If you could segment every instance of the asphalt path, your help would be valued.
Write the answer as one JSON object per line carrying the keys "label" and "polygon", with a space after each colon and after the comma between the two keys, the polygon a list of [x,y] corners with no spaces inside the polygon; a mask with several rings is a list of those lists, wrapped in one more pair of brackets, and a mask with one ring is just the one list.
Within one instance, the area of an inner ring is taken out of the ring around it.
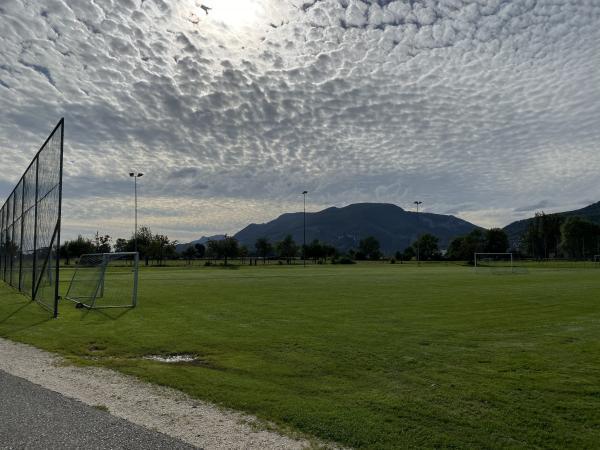
{"label": "asphalt path", "polygon": [[100,408],[90,406],[39,386],[21,378],[16,377],[0,370],[0,450],[17,449],[116,449],[152,449],[187,450],[195,448],[183,442],[160,433],[139,426],[114,416]]}

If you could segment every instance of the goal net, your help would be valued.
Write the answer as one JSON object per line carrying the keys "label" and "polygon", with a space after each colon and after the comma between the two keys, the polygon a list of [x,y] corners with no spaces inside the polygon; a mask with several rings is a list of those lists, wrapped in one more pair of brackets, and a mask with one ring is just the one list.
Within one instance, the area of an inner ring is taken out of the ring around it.
{"label": "goal net", "polygon": [[88,308],[114,308],[135,307],[137,303],[138,273],[139,265],[139,254],[135,252],[86,254],[81,256],[73,275],[65,298]]}
{"label": "goal net", "polygon": [[499,271],[507,271],[512,272],[514,269],[514,258],[512,253],[474,253],[474,268],[486,268]]}

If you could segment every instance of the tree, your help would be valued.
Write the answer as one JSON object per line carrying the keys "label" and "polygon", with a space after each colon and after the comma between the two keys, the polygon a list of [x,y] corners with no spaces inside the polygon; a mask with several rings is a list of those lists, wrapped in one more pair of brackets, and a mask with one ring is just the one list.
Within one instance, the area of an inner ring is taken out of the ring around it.
{"label": "tree", "polygon": [[309,243],[304,250],[304,254],[307,259],[313,259],[315,263],[323,257],[324,249],[320,242],[316,239]]}
{"label": "tree", "polygon": [[[176,257],[177,253],[176,249],[177,241],[171,241],[168,236],[159,234],[154,235],[148,226],[143,226],[138,229],[137,238],[137,249],[140,258],[145,260],[145,265],[149,264],[150,259],[155,260],[158,264],[162,264],[164,260]],[[136,250],[136,236],[132,235],[128,240],[121,238],[117,239],[114,247],[116,252],[132,252]],[[101,244],[105,237],[99,237]]]}
{"label": "tree", "polygon": [[505,231],[499,228],[493,228],[486,231],[486,245],[485,251],[491,253],[504,253],[508,251],[510,245],[508,237]]}
{"label": "tree", "polygon": [[189,246],[184,250],[182,254],[183,256],[186,260],[188,265],[192,263],[191,262],[194,257],[197,253],[195,248],[193,246]]}
{"label": "tree", "polygon": [[[61,259],[65,259],[65,265],[69,265],[70,263],[70,259],[71,255],[70,255],[68,246],[69,242],[70,241],[65,241],[60,247],[59,252],[59,256]],[[5,253],[5,244],[3,243],[2,242],[1,247],[2,253]]]}
{"label": "tree", "polygon": [[307,245],[305,251],[305,255],[307,259],[312,259],[315,263],[320,260],[324,261],[328,258],[334,258],[338,253],[336,248],[328,244],[320,242],[319,240],[315,239],[311,243]]}
{"label": "tree", "polygon": [[474,262],[474,257],[475,253],[485,252],[486,242],[485,236],[483,231],[479,229],[475,229],[465,237],[466,250],[468,254],[467,260],[472,263]]}
{"label": "tree", "polygon": [[420,236],[412,245],[413,249],[419,248],[419,256],[421,260],[430,260],[435,259],[440,257],[438,245],[439,238],[431,234],[427,233]]}
{"label": "tree", "polygon": [[400,262],[401,265],[403,262],[404,256],[402,252],[398,250],[398,251],[395,252],[394,257],[395,260]]}
{"label": "tree", "polygon": [[210,255],[216,258],[220,259],[224,259],[224,265],[227,265],[228,261],[228,258],[233,258],[239,255],[239,244],[237,240],[233,237],[225,236],[225,238],[221,240],[209,241],[208,244],[208,251]]}
{"label": "tree", "polygon": [[239,249],[238,256],[241,258],[242,264],[245,264],[245,259],[249,256],[249,252],[248,248],[244,245],[242,246],[240,246]]}
{"label": "tree", "polygon": [[487,244],[486,236],[484,235],[483,231],[479,229],[472,230],[472,232],[465,236],[456,238],[450,243],[446,256],[449,260],[467,261],[472,264],[474,261],[474,253],[485,252]]}
{"label": "tree", "polygon": [[470,258],[466,255],[465,246],[466,248],[465,241],[465,237],[464,236],[460,237],[457,237],[452,240],[449,245],[446,254],[446,258],[449,260],[457,260],[455,261],[467,260]]}
{"label": "tree", "polygon": [[412,246],[409,246],[403,251],[401,260],[402,259],[408,261],[412,260],[416,255],[416,254]]}
{"label": "tree", "polygon": [[97,231],[93,240],[94,249],[96,253],[111,253],[111,244],[112,238],[108,235],[99,235],[99,232]]}
{"label": "tree", "polygon": [[570,257],[575,258],[586,258],[594,255],[597,250],[600,237],[600,226],[587,220],[577,217],[568,217],[561,227],[562,235],[560,246],[563,251]]}
{"label": "tree", "polygon": [[359,249],[357,255],[364,256],[365,259],[374,260],[379,260],[382,255],[380,249],[380,243],[373,235],[359,241]]}
{"label": "tree", "polygon": [[194,247],[195,249],[198,257],[202,259],[203,258],[205,257],[206,251],[206,247],[202,244],[198,243],[194,245]]}
{"label": "tree", "polygon": [[174,257],[176,253],[176,247],[177,241],[172,241],[165,235],[155,234],[157,235],[152,235],[150,242],[146,249],[146,253],[147,257],[153,259],[161,266],[163,262],[166,259]]}
{"label": "tree", "polygon": [[100,235],[97,231],[93,239],[85,238],[80,235],[74,240],[70,241],[65,241],[61,246],[59,251],[60,253],[60,257],[66,259],[65,264],[70,265],[70,259],[74,257],[77,258],[84,254],[97,253],[111,253],[111,245],[110,243],[112,239],[109,235]]}
{"label": "tree", "polygon": [[[137,238],[137,250],[141,258],[145,259],[145,265],[149,265],[149,260],[151,257],[151,248],[153,236],[152,232],[148,226],[142,226],[138,229]],[[134,235],[131,239],[131,243],[133,248],[135,249],[135,244],[136,236]]]}
{"label": "tree", "polygon": [[234,258],[238,256],[239,252],[239,242],[233,237],[225,236],[225,238],[220,241],[223,249],[223,254],[225,259],[224,264],[227,265],[227,258]]}
{"label": "tree", "polygon": [[293,239],[291,235],[287,235],[283,240],[277,243],[277,250],[279,257],[286,260],[289,265],[291,263],[291,259],[295,257],[298,251],[298,247]]}
{"label": "tree", "polygon": [[527,230],[521,238],[521,247],[531,256],[535,258],[548,258],[552,253],[556,256],[559,252],[562,235],[561,227],[564,221],[563,217],[557,214],[546,215],[544,212],[534,214],[535,216],[529,223]]}
{"label": "tree", "polygon": [[84,254],[95,253],[95,247],[91,240],[80,235],[74,241],[68,241],[62,246],[66,248],[64,251],[67,258],[73,257],[78,258]]}
{"label": "tree", "polygon": [[323,258],[332,258],[330,259],[336,258],[339,256],[339,252],[337,248],[332,245],[327,244],[323,243],[322,246]]}
{"label": "tree", "polygon": [[557,214],[553,214],[549,215],[545,215],[542,227],[542,240],[544,251],[544,257],[547,258],[554,254],[554,256],[558,255],[562,234],[561,228],[564,218]]}
{"label": "tree", "polygon": [[262,257],[263,259],[264,264],[267,257],[273,251],[273,247],[269,241],[266,237],[263,237],[256,240],[255,247],[258,256]]}
{"label": "tree", "polygon": [[117,252],[125,252],[129,251],[128,247],[129,243],[126,239],[122,238],[118,238],[115,243],[114,246],[114,251]]}

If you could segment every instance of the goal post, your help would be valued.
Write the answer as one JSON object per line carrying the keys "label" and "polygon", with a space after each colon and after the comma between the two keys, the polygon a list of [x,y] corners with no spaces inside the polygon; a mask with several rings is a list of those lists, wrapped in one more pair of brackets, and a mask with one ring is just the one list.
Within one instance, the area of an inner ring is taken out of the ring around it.
{"label": "goal post", "polygon": [[133,308],[137,306],[139,261],[139,254],[135,252],[85,254],[81,256],[74,272],[65,298],[89,309],[114,308]]}
{"label": "goal post", "polygon": [[477,268],[485,267],[494,268],[507,268],[512,271],[514,268],[514,258],[513,253],[483,253],[479,252],[474,254],[474,267]]}

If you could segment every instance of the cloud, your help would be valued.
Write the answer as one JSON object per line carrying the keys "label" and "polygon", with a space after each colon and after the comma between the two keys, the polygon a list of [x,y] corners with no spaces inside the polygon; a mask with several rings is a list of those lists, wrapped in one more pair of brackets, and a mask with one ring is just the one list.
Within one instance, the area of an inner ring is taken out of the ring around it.
{"label": "cloud", "polygon": [[172,3],[157,0],[108,2],[6,0],[0,12],[0,135],[1,157],[0,190],[5,197],[46,135],[62,115],[66,117],[65,224],[71,234],[93,226],[116,234],[129,232],[131,184],[127,174],[132,167],[147,174],[141,181],[141,221],[181,239],[232,231],[248,223],[264,221],[300,206],[300,192],[309,189],[310,209],[362,201],[386,201],[408,206],[418,197],[429,211],[454,211],[486,224],[503,225],[529,211],[515,205],[539,204],[549,197],[561,206],[600,196],[597,180],[600,163],[600,76],[597,43],[600,36],[600,6],[590,2],[514,1],[394,1],[326,0],[298,2],[247,0],[253,20],[244,24],[244,17],[228,18],[218,7],[234,0],[219,0],[207,16],[193,0]]}
{"label": "cloud", "polygon": [[552,201],[547,200],[543,200],[541,201],[536,203],[532,205],[528,205],[519,207],[514,209],[515,212],[529,212],[529,213],[541,210],[545,208],[556,206]]}

